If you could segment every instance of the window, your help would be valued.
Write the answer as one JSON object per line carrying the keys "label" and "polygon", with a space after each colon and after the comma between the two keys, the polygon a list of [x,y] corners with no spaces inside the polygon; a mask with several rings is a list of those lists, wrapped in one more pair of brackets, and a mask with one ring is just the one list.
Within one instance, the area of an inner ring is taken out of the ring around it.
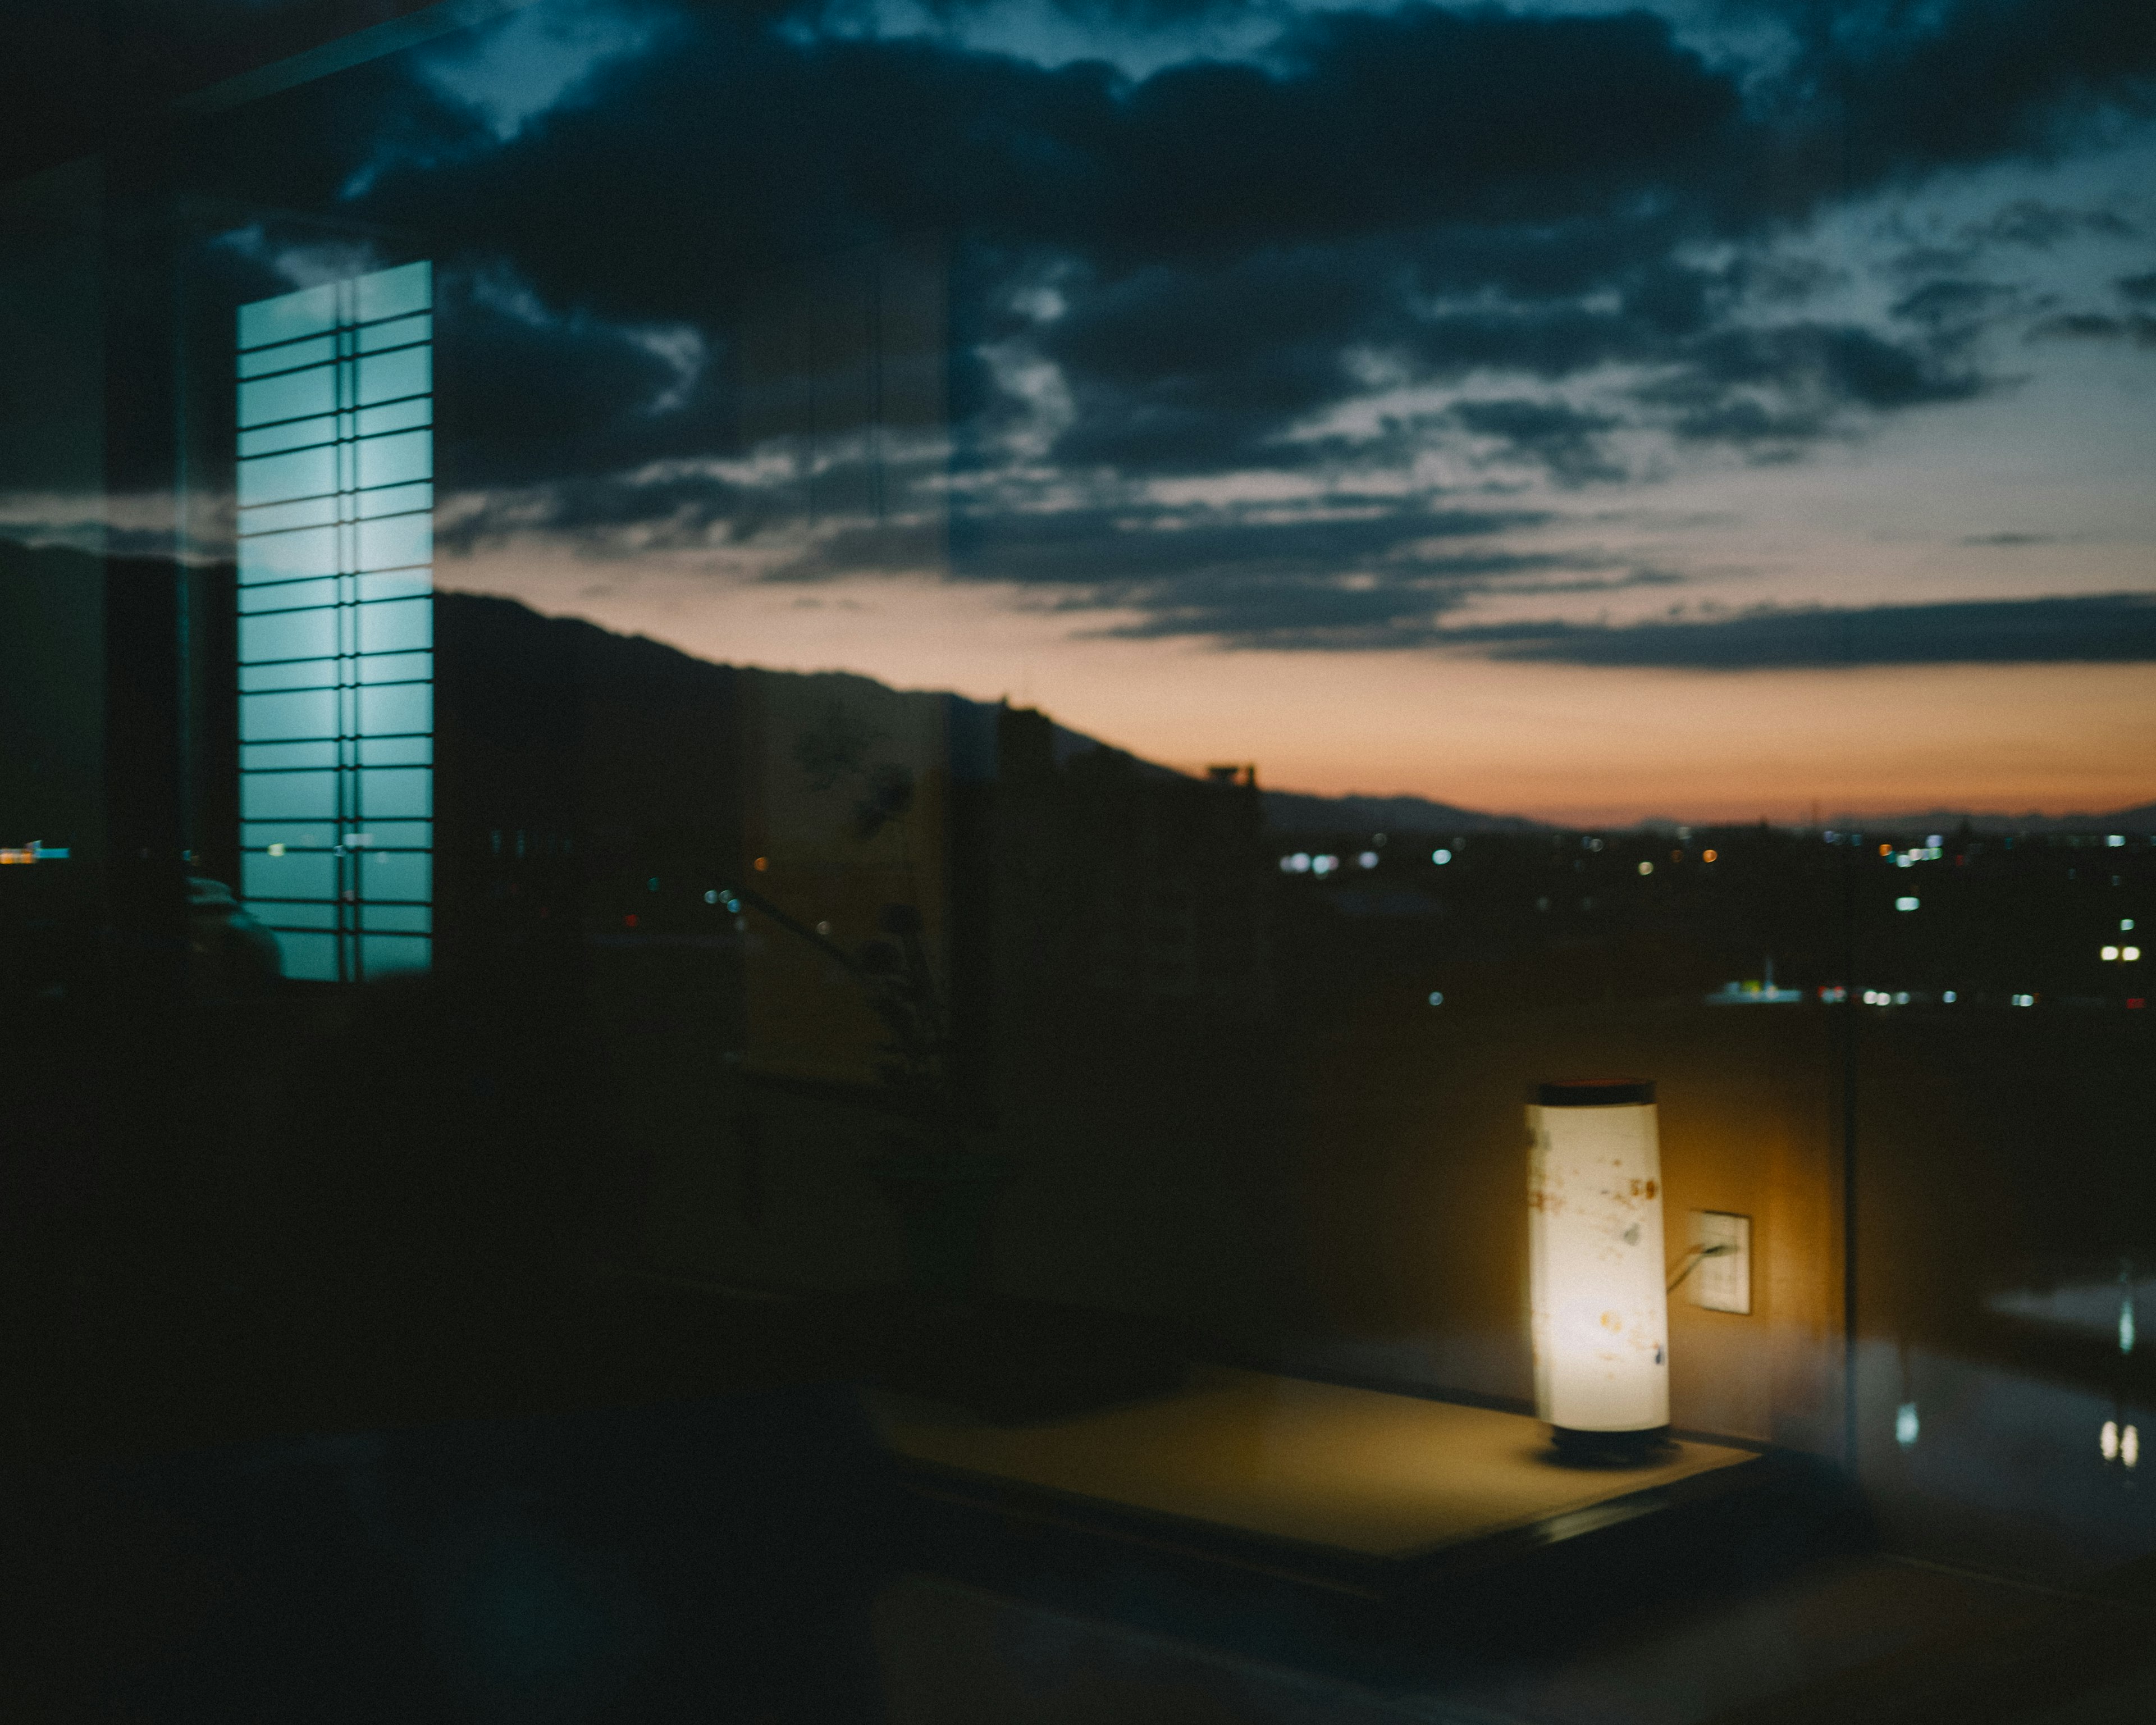
{"label": "window", "polygon": [[241,896],[251,913],[275,934],[286,976],[316,981],[353,981],[431,968],[433,697],[431,267],[422,260],[245,304],[238,308],[236,378]]}

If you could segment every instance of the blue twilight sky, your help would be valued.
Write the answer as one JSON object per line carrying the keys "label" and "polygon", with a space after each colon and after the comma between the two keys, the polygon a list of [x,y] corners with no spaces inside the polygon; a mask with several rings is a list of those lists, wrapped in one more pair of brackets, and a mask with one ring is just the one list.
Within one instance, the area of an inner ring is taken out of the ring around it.
{"label": "blue twilight sky", "polygon": [[[1067,723],[1178,763],[1252,759],[1273,784],[1430,795],[1575,820],[1935,806],[2102,809],[2156,796],[2156,10],[2115,0],[1707,0],[1653,8],[1204,4],[1204,0],[847,0],[795,7],[542,0],[495,23],[353,73],[278,117],[274,172],[243,126],[231,157],[252,198],[436,235],[445,403],[462,393],[439,579],[665,638],[700,653],[1036,701]],[[741,410],[776,262],[904,255],[917,299],[932,274],[943,393],[825,390],[816,434]],[[234,238],[234,268],[291,281],[349,267],[351,248],[293,245],[259,229]]]}

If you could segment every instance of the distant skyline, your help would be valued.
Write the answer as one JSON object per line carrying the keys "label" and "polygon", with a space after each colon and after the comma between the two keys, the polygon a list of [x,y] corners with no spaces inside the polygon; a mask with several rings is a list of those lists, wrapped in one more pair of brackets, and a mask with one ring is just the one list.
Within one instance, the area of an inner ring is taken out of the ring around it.
{"label": "distant skyline", "polygon": [[[200,171],[227,200],[434,237],[444,421],[437,579],[725,659],[1016,701],[1168,765],[1254,761],[1269,787],[1429,798],[1563,824],[1808,818],[1810,810],[2102,811],[2156,798],[2156,30],[2131,0],[1666,0],[1645,9],[1116,0],[822,0],[717,8],[658,0],[541,0],[491,25],[347,72],[308,100],[240,116]],[[236,299],[351,270],[374,254],[264,219],[215,252]],[[50,540],[85,515],[11,444],[0,532]]]}

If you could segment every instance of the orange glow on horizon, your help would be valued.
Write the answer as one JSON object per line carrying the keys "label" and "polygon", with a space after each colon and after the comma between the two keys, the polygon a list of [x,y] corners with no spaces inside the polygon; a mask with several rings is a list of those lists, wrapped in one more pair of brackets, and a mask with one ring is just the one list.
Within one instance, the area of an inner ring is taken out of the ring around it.
{"label": "orange glow on horizon", "polygon": [[1042,709],[1063,726],[1199,777],[1219,761],[1255,762],[1260,787],[1328,795],[1418,796],[1463,809],[1584,829],[1625,826],[1654,817],[1696,824],[1809,823],[1947,810],[1991,814],[2107,813],[2156,799],[2156,679],[2139,665],[1917,665],[1731,674],[1507,662],[1424,651],[1230,651],[1207,643],[1075,634],[1071,620],[998,588],[896,578],[826,583],[805,607],[798,588],[724,583],[646,562],[618,585],[595,586],[590,562],[526,552],[444,570],[445,587],[508,594],[541,610],[660,640],[709,660],[783,670],[852,671],[902,689],[940,690]]}

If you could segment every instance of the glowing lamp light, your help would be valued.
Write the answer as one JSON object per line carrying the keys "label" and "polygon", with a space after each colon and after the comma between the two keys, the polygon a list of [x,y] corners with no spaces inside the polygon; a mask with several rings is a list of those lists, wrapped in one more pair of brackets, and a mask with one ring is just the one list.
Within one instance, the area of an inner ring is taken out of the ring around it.
{"label": "glowing lamp light", "polygon": [[1551,1425],[1559,1452],[1584,1459],[1640,1460],[1666,1440],[1668,1425],[1667,1316],[1656,1108],[1651,1081],[1546,1083],[1528,1111],[1532,1148],[1529,1197],[1532,1323],[1537,1415]]}

